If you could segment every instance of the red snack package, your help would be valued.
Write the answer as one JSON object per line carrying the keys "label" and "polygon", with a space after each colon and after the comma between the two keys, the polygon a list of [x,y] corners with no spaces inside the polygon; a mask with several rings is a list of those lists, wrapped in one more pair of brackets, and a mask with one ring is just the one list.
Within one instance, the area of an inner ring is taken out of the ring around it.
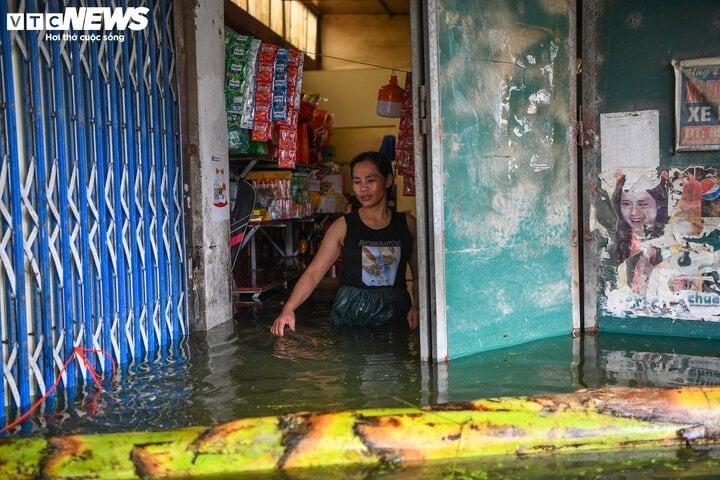
{"label": "red snack package", "polygon": [[256,80],[255,103],[255,109],[253,123],[252,139],[256,141],[261,141],[266,142],[271,138],[272,132],[271,116],[272,106],[273,74],[277,46],[265,43],[262,43],[258,57],[258,70]]}

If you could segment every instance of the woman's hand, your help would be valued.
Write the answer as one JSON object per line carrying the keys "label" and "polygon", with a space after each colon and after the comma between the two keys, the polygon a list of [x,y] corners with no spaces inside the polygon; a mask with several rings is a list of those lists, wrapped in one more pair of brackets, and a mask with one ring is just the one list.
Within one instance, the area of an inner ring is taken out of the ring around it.
{"label": "woman's hand", "polygon": [[410,330],[415,330],[417,328],[419,321],[419,309],[417,305],[413,304],[410,309],[407,315],[407,319]]}
{"label": "woman's hand", "polygon": [[279,316],[275,320],[271,328],[272,335],[283,336],[284,334],[285,325],[289,327],[291,331],[295,331],[295,315],[293,311],[288,312],[283,310]]}

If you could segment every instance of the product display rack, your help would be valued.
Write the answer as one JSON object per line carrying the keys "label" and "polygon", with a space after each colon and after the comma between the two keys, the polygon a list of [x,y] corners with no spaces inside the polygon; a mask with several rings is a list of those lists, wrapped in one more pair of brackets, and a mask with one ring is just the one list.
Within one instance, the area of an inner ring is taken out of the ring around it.
{"label": "product display rack", "polygon": [[[278,287],[286,288],[289,282],[299,277],[301,273],[298,269],[289,270],[286,266],[271,266],[258,268],[257,261],[257,247],[256,242],[257,234],[261,233],[280,257],[283,263],[299,255],[294,246],[294,230],[297,223],[317,223],[323,224],[334,214],[324,213],[317,213],[310,217],[251,221],[248,226],[241,246],[241,250],[247,247],[249,255],[249,270],[236,275],[233,270],[233,277],[235,284],[233,291],[233,303],[240,306],[245,305],[261,305],[260,295]],[[278,166],[276,160],[268,155],[238,154],[229,154],[230,167],[239,172],[236,176],[243,178],[252,170],[283,171],[308,171],[322,169],[299,164],[294,168],[283,168]],[[271,229],[283,229],[283,240],[280,244],[267,232]],[[242,297],[250,295],[250,301]]]}

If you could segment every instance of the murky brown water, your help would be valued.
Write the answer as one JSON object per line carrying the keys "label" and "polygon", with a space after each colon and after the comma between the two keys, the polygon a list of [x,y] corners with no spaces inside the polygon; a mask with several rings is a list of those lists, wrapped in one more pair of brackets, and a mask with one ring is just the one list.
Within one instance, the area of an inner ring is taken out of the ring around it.
{"label": "murky brown water", "polygon": [[[607,334],[581,339],[558,337],[451,361],[448,366],[435,367],[418,362],[418,340],[404,332],[337,330],[326,324],[330,303],[310,303],[298,312],[298,333],[279,340],[270,336],[268,328],[280,308],[278,303],[269,302],[263,309],[242,311],[234,320],[203,335],[194,335],[159,362],[129,367],[110,391],[98,394],[92,387],[68,404],[61,397],[55,406],[49,405],[14,435],[37,435],[168,429],[196,425],[208,425],[240,417],[271,415],[293,411],[417,405],[494,396],[569,392],[577,389],[616,385],[631,386],[720,385],[720,342],[672,338]],[[604,456],[601,462],[582,457],[548,470],[526,460],[507,465],[476,463],[429,465],[415,468],[318,472],[298,473],[298,478],[482,479],[486,478],[675,478],[673,472],[684,471],[683,478],[720,478],[720,469],[715,452],[703,455],[675,453],[635,458]],[[560,460],[543,460],[545,466]]]}
{"label": "murky brown water", "polygon": [[330,303],[310,303],[298,312],[298,332],[280,340],[272,337],[267,330],[280,307],[272,301],[262,309],[244,311],[234,320],[203,335],[193,335],[161,362],[130,367],[111,390],[99,394],[90,387],[68,405],[60,397],[54,409],[50,405],[25,425],[24,434],[56,434],[165,429],[196,425],[206,425],[241,417],[270,415],[301,410],[329,410],[437,403],[493,396],[569,392],[577,389],[616,385],[633,386],[720,385],[720,342],[689,339],[608,334],[573,340],[570,336],[558,337],[451,361],[449,366],[433,367],[418,361],[418,341],[404,332],[337,330],[326,324]]}

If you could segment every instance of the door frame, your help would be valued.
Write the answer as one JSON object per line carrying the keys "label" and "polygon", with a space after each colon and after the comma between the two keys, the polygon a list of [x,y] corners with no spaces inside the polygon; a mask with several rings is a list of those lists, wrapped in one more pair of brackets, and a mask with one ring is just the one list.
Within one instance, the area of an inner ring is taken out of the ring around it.
{"label": "door frame", "polygon": [[417,239],[419,305],[420,309],[420,356],[422,361],[447,362],[447,329],[445,311],[445,274],[443,248],[444,243],[443,224],[442,145],[440,135],[440,122],[436,15],[437,7],[436,0],[410,0],[411,48],[413,79],[413,122],[416,187],[416,212],[418,220]]}

